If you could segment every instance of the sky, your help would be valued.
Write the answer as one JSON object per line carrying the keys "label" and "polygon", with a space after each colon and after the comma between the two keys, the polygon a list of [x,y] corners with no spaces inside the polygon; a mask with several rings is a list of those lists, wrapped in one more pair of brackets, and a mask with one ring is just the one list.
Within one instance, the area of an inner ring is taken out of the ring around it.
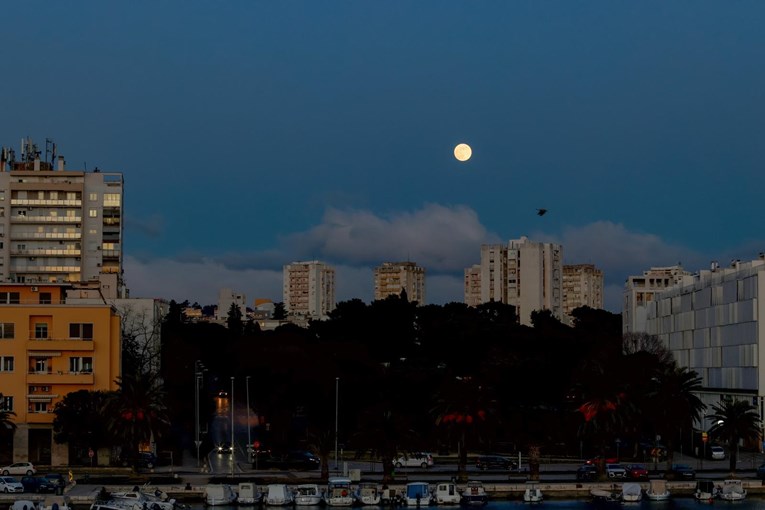
{"label": "sky", "polygon": [[[18,150],[24,136],[43,146],[51,138],[69,170],[98,169],[124,173],[124,276],[131,295],[215,304],[219,288],[232,288],[248,297],[282,300],[282,267],[297,260],[321,260],[336,267],[336,300],[373,300],[373,268],[385,261],[411,260],[426,268],[426,303],[437,304],[463,300],[463,270],[480,261],[480,245],[521,238],[562,244],[564,264],[593,263],[605,273],[605,308],[618,314],[626,278],[656,266],[682,265],[690,272],[708,268],[711,261],[752,260],[765,249],[761,204],[765,175],[765,1],[642,1],[636,2],[550,0],[186,1],[11,2],[3,7],[0,145]],[[454,159],[453,147],[468,142],[474,153],[466,163]]]}

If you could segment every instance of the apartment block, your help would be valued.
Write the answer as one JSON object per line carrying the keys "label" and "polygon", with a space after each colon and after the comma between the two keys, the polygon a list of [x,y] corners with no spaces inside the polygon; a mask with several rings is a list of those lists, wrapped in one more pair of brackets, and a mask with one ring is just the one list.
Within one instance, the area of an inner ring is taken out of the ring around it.
{"label": "apartment block", "polygon": [[[509,241],[507,245],[493,244],[481,245],[481,263],[465,270],[465,302],[472,306],[492,301],[514,305],[521,324],[531,325],[531,312],[545,309],[550,310],[555,317],[562,319],[562,247],[558,244],[533,242],[524,236],[519,239]],[[480,294],[476,291],[480,288]]]}
{"label": "apartment block", "polygon": [[3,147],[0,151],[0,281],[26,284],[63,283],[97,280],[103,282],[105,293],[111,297],[124,297],[122,274],[123,252],[123,224],[122,220],[123,182],[121,173],[103,172],[96,168],[91,171],[78,171],[66,170],[63,156],[57,156],[55,146],[46,141],[45,155],[31,140],[23,140],[19,157],[13,149]]}
{"label": "apartment block", "polygon": [[662,267],[652,267],[639,276],[631,276],[627,278],[623,295],[622,325],[624,334],[646,332],[646,323],[648,307],[657,294],[665,291],[678,284],[690,281],[692,274],[684,269],[681,265]]}
{"label": "apartment block", "polygon": [[[723,268],[716,262],[711,263],[710,269],[700,271],[669,288],[654,294],[652,299],[646,303],[646,333],[657,336],[672,353],[679,366],[695,371],[701,378],[702,391],[699,396],[706,405],[717,404],[723,397],[746,401],[759,408],[761,417],[765,411],[765,328],[761,320],[765,314],[765,253],[750,261],[731,260],[730,266]],[[703,431],[713,424],[706,422],[699,425]]]}
{"label": "apartment block", "polygon": [[331,266],[316,260],[314,261],[294,262],[283,267],[283,296],[285,309],[290,318],[298,320],[305,319],[325,319],[335,306],[335,270]]}
{"label": "apartment block", "polygon": [[216,313],[216,320],[225,322],[228,318],[228,314],[232,304],[236,305],[240,311],[243,322],[247,320],[247,313],[246,296],[242,293],[236,292],[229,288],[223,288],[219,290],[217,310]]}
{"label": "apartment block", "polygon": [[380,300],[384,299],[390,295],[400,295],[402,291],[406,292],[407,297],[410,302],[416,302],[421,305],[425,304],[425,269],[416,265],[414,262],[385,262],[374,269],[374,300]]}
{"label": "apartment block", "polygon": [[0,391],[3,395],[2,408],[16,413],[14,420],[17,426],[10,445],[0,445],[11,449],[13,462],[29,461],[42,465],[63,466],[69,464],[68,444],[56,444],[52,437],[53,407],[69,393],[80,390],[97,391],[117,391],[116,379],[121,375],[121,329],[120,318],[114,308],[102,300],[100,304],[79,303],[73,304],[66,302],[67,285],[42,283],[36,286],[0,283]]}
{"label": "apartment block", "polygon": [[603,272],[592,264],[578,264],[574,265],[563,265],[563,312],[570,320],[572,311],[577,308],[585,306],[596,309],[602,309],[604,300],[603,293],[604,279]]}

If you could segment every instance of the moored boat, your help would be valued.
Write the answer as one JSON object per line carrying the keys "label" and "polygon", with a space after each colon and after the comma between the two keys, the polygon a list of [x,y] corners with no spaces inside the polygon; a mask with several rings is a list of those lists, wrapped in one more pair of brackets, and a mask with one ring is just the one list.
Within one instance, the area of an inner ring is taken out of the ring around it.
{"label": "moored boat", "polygon": [[251,482],[240,482],[238,485],[236,502],[241,505],[252,505],[261,503],[262,498],[262,494],[255,483]]}
{"label": "moored boat", "polygon": [[537,503],[543,501],[543,495],[541,490],[538,486],[536,482],[527,482],[526,488],[524,492],[523,497],[524,502],[533,503]]}
{"label": "moored boat", "polygon": [[475,480],[470,480],[462,492],[461,503],[463,504],[476,506],[485,505],[488,501],[489,497],[481,481]]}
{"label": "moored boat", "polygon": [[461,495],[455,482],[438,482],[435,487],[432,493],[433,501],[438,505],[460,504]]}
{"label": "moored boat", "polygon": [[267,485],[265,493],[263,497],[263,503],[272,506],[284,506],[294,504],[294,497],[293,493],[286,484],[278,483],[276,484],[271,484]]}
{"label": "moored boat", "polygon": [[317,484],[300,484],[295,487],[294,492],[294,501],[297,506],[317,506],[322,504],[324,500],[321,490]]}
{"label": "moored boat", "polygon": [[654,501],[665,501],[671,498],[671,494],[667,486],[667,482],[663,479],[651,479],[649,482],[649,486],[645,493],[647,498]]}
{"label": "moored boat", "polygon": [[620,498],[622,502],[640,502],[642,498],[643,491],[641,485],[638,483],[630,482],[622,484],[622,488]]}
{"label": "moored boat", "polygon": [[376,482],[360,482],[356,489],[356,499],[358,504],[365,505],[376,505],[380,504],[381,498],[381,493]]}
{"label": "moored boat", "polygon": [[404,501],[407,506],[413,507],[428,506],[431,502],[431,493],[429,485],[427,482],[419,482],[411,482],[406,484],[404,495]]}
{"label": "moored boat", "polygon": [[205,495],[205,504],[210,506],[227,505],[234,503],[236,500],[236,493],[229,484],[207,484],[204,491]]}
{"label": "moored boat", "polygon": [[332,477],[328,481],[327,491],[325,497],[325,503],[330,506],[352,506],[355,501],[351,485],[351,481],[349,478],[341,477]]}
{"label": "moored boat", "polygon": [[718,493],[718,497],[723,500],[730,501],[740,501],[745,499],[747,495],[747,491],[743,486],[742,480],[738,479],[729,479],[724,481],[721,489]]}
{"label": "moored boat", "polygon": [[694,499],[701,502],[711,502],[717,497],[718,493],[718,489],[714,482],[710,480],[698,480],[693,495]]}

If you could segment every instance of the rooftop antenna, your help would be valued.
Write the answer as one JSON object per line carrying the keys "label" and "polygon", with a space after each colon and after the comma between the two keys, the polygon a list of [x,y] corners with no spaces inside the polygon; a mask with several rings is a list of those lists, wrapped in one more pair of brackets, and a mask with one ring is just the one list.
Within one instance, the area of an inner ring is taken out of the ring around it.
{"label": "rooftop antenna", "polygon": [[[55,160],[55,143],[50,139],[46,137],[45,144],[45,161],[46,163],[50,162],[52,164]],[[50,161],[48,158],[48,154],[52,154]]]}

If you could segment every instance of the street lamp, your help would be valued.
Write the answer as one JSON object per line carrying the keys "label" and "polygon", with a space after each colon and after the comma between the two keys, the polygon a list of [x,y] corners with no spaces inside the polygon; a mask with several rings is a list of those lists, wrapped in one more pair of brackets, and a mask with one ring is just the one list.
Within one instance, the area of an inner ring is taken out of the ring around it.
{"label": "street lamp", "polygon": [[196,360],[194,365],[195,383],[195,444],[197,451],[197,468],[200,468],[200,448],[201,444],[200,437],[200,416],[199,399],[200,387],[203,383],[203,375],[205,370],[206,370],[200,360]]}
{"label": "street lamp", "polygon": [[335,414],[335,469],[338,470],[338,427],[339,405],[339,377],[336,377]]}
{"label": "street lamp", "polygon": [[252,445],[251,439],[251,435],[250,412],[249,389],[249,384],[250,376],[246,376],[246,395],[247,417],[247,442],[248,448]]}
{"label": "street lamp", "polygon": [[234,458],[235,454],[234,441],[234,379],[235,379],[232,375],[231,380],[231,392],[230,396],[231,418],[231,475],[233,478],[234,470]]}

